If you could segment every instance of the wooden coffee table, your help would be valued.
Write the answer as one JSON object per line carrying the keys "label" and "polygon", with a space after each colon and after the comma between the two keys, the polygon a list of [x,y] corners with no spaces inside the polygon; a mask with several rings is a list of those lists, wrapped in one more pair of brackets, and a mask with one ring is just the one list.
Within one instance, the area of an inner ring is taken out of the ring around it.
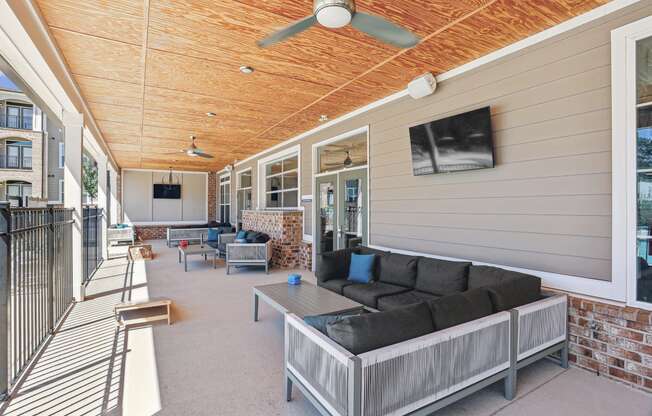
{"label": "wooden coffee table", "polygon": [[209,254],[213,256],[213,265],[216,269],[217,259],[217,250],[211,246],[205,245],[188,245],[190,246],[183,247],[179,246],[178,249],[179,256],[178,257],[178,262],[181,263],[183,257],[184,268],[184,272],[187,272],[187,257],[194,255],[202,255],[206,261]]}
{"label": "wooden coffee table", "polygon": [[253,315],[254,321],[258,321],[259,299],[261,299],[278,311],[282,313],[293,313],[301,318],[311,315],[320,315],[364,309],[364,305],[328,290],[307,282],[303,282],[299,285],[292,285],[285,282],[281,283],[253,287]]}

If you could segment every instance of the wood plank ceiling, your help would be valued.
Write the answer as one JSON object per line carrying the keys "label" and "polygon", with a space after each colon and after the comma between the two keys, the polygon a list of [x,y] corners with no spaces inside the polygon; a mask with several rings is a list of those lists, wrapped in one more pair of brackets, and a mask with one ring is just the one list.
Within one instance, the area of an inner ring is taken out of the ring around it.
{"label": "wood plank ceiling", "polygon": [[[254,42],[275,30],[311,13],[313,0],[37,0],[40,9],[114,156],[121,167],[218,170],[227,164],[247,157],[318,125],[320,114],[326,114],[332,119],[400,90],[413,78],[428,71],[439,74],[604,4],[603,0],[357,0],[358,9],[380,15],[410,29],[422,38],[420,45],[408,50],[400,50],[383,44],[349,27],[337,30],[315,27],[284,43],[265,49],[258,48]],[[211,160],[192,158],[174,152],[188,146],[190,134],[196,135],[199,147],[217,156]],[[252,75],[240,74],[238,67],[248,65],[256,68]],[[206,117],[207,112],[216,113],[217,117]]]}

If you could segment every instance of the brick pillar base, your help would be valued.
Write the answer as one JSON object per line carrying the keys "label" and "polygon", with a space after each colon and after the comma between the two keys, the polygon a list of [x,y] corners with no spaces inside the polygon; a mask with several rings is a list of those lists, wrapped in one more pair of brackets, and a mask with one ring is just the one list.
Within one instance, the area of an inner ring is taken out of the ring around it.
{"label": "brick pillar base", "polygon": [[270,236],[272,243],[272,266],[283,268],[300,268],[306,261],[302,261],[303,215],[303,211],[269,211],[244,211],[242,221],[244,230],[249,230],[262,232]]}

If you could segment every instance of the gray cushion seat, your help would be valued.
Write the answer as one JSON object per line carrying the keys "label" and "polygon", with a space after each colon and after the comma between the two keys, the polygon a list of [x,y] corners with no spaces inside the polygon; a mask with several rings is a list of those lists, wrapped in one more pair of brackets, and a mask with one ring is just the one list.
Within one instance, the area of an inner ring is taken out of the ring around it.
{"label": "gray cushion seat", "polygon": [[346,279],[332,279],[325,281],[319,281],[319,285],[338,294],[343,295],[343,287],[349,286],[355,284],[355,282],[350,281]]}
{"label": "gray cushion seat", "polygon": [[413,290],[408,292],[387,296],[380,297],[377,302],[378,309],[382,311],[389,310],[410,305],[428,301],[438,299],[439,296],[424,292]]}
{"label": "gray cushion seat", "polygon": [[496,267],[488,266],[471,266],[469,271],[468,286],[469,289],[484,287],[488,290],[494,308],[494,312],[498,312],[507,310],[539,300],[541,296],[540,292],[541,288],[541,280],[537,277]]}
{"label": "gray cushion seat", "polygon": [[343,295],[353,300],[373,308],[377,308],[377,302],[380,297],[406,292],[412,289],[377,281],[366,284],[354,284],[343,287]]}

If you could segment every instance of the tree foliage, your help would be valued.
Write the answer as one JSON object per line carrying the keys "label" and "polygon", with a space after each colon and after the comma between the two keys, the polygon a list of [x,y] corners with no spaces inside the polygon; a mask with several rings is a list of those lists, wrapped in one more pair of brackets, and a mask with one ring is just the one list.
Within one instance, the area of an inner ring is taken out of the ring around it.
{"label": "tree foliage", "polygon": [[98,174],[97,167],[94,162],[91,158],[84,157],[82,166],[83,170],[82,175],[82,179],[84,190],[91,198],[97,198],[98,182]]}

